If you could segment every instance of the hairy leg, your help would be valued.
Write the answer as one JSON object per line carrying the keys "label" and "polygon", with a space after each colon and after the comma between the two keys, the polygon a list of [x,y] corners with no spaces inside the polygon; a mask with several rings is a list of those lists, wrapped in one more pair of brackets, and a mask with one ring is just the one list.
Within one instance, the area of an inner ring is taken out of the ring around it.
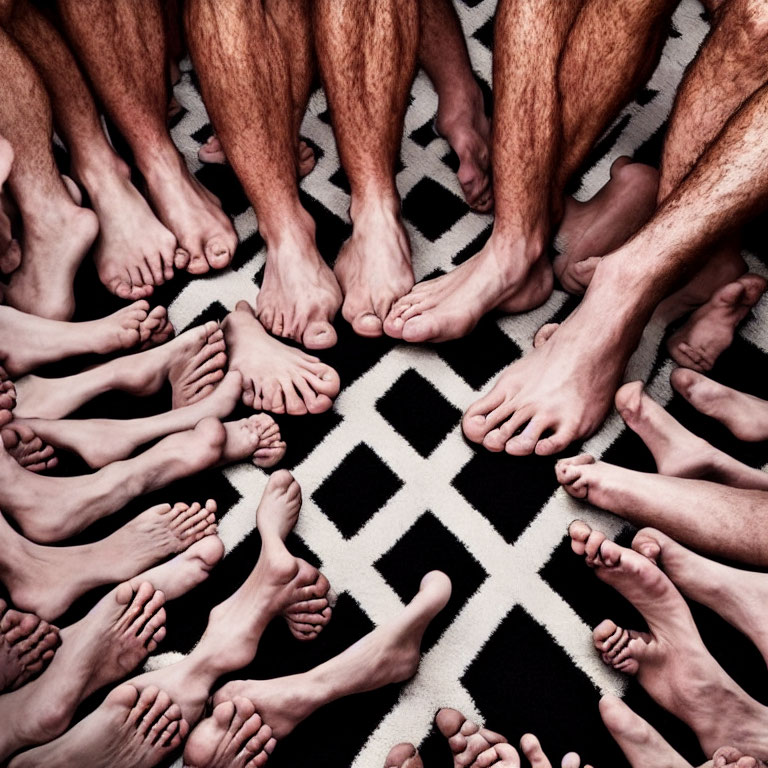
{"label": "hairy leg", "polygon": [[351,186],[350,216],[353,224],[352,235],[342,247],[335,265],[335,272],[344,294],[342,313],[358,335],[381,336],[384,321],[393,303],[413,286],[409,241],[400,216],[400,200],[395,183],[395,167],[399,151],[408,96],[415,69],[419,32],[419,9],[416,0],[357,0],[349,1],[321,0],[313,5],[315,40],[320,72],[328,100],[341,162]]}
{"label": "hairy leg", "polygon": [[217,199],[190,174],[181,156],[174,146],[166,126],[167,94],[165,27],[160,0],[121,1],[100,0],[84,3],[74,0],[59,0],[59,9],[70,41],[108,113],[130,145],[137,165],[147,184],[149,198],[161,221],[176,238],[175,266],[196,274],[226,267],[230,262],[237,244],[237,238],[232,225]]}

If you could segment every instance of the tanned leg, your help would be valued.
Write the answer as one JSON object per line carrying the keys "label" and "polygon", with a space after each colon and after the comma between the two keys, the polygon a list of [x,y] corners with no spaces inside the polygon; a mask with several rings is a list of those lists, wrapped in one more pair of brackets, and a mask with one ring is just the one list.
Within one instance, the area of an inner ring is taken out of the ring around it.
{"label": "tanned leg", "polygon": [[419,9],[416,0],[320,0],[313,5],[313,17],[318,64],[328,100],[341,162],[351,186],[350,216],[353,224],[352,236],[342,247],[334,269],[345,297],[341,313],[358,334],[371,337],[383,334],[383,322],[395,302],[413,286],[409,241],[400,216],[400,199],[395,184],[395,168],[401,140],[408,95],[415,70],[419,31]]}
{"label": "tanned leg", "polygon": [[128,167],[111,148],[104,133],[92,96],[70,51],[52,24],[27,0],[16,0],[10,30],[35,64],[50,94],[56,124],[70,151],[73,175],[86,188],[100,224],[100,235],[94,255],[97,268],[105,286],[122,298],[137,299],[150,295],[154,287],[173,277],[175,237],[156,219],[149,206],[132,184]]}
{"label": "tanned leg", "polygon": [[583,301],[548,341],[505,371],[493,390],[466,411],[463,431],[473,441],[497,451],[505,450],[514,455],[557,453],[574,440],[593,433],[603,421],[630,356],[651,313],[679,278],[699,264],[708,245],[738,228],[768,202],[768,143],[764,137],[768,121],[768,88],[761,88],[731,120],[687,177],[640,231],[619,249],[602,259]]}
{"label": "tanned leg", "polygon": [[59,7],[68,36],[103,104],[132,149],[136,163],[146,182],[150,200],[162,222],[178,240],[174,265],[195,274],[228,266],[238,243],[231,223],[215,197],[200,185],[187,169],[183,159],[173,144],[166,126],[168,99],[164,18],[159,0],[122,0],[115,2],[108,0],[60,0]]}
{"label": "tanned leg", "polygon": [[[331,324],[341,302],[339,286],[315,245],[315,223],[299,201],[295,162],[296,122],[288,51],[284,50],[283,36],[269,12],[261,3],[244,0],[194,0],[186,5],[187,39],[200,79],[204,100],[228,158],[256,212],[260,231],[267,245],[267,266],[256,306],[260,321],[275,335],[292,338],[313,349],[331,347],[337,339]],[[304,3],[289,3],[297,15],[305,12]],[[305,26],[298,25],[294,33],[308,32]]]}
{"label": "tanned leg", "polygon": [[438,132],[445,137],[460,159],[458,178],[468,204],[477,211],[488,212],[493,204],[490,174],[490,122],[484,111],[483,95],[473,73],[462,28],[451,0],[420,0],[420,32],[418,60],[432,82],[438,95],[438,110],[436,125]]}
{"label": "tanned leg", "polygon": [[15,155],[8,186],[20,210],[24,228],[22,245],[23,259],[21,267],[14,272],[5,294],[6,303],[33,314],[58,319],[68,319],[74,312],[73,280],[78,267],[96,237],[98,226],[97,216],[74,203],[58,171],[51,151],[52,129],[50,106],[44,86],[33,65],[7,33],[0,27],[0,77],[5,85],[0,117],[0,132],[12,145]]}

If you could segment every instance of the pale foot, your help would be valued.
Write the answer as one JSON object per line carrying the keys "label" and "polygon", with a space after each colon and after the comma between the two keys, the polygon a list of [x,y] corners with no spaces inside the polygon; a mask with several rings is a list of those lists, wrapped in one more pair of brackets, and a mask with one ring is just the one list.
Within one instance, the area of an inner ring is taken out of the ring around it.
{"label": "pale foot", "polygon": [[0,438],[8,454],[15,459],[19,465],[32,472],[42,472],[57,466],[58,460],[54,455],[54,450],[52,446],[48,445],[27,426],[13,420],[8,426],[0,430]]}
{"label": "pale foot", "polygon": [[294,348],[286,346],[266,333],[247,302],[241,301],[224,321],[223,328],[229,355],[229,369],[239,371],[243,379],[243,403],[255,409],[295,415],[307,413],[320,413],[332,407],[332,400],[338,393],[340,385],[338,374],[318,359]]}
{"label": "pale foot", "polygon": [[74,277],[83,258],[95,240],[99,228],[98,219],[92,211],[77,206],[73,203],[65,209],[50,214],[39,222],[37,232],[30,225],[24,235],[23,246],[23,259],[21,265],[13,274],[5,292],[5,302],[11,306],[28,313],[52,319],[67,320],[74,314],[75,304],[73,289]]}
{"label": "pale foot", "polygon": [[648,624],[649,632],[627,631],[608,619],[594,629],[594,643],[604,662],[616,669],[636,676],[643,687],[656,702],[688,724],[695,732],[705,753],[711,754],[726,741],[755,754],[768,754],[768,738],[765,734],[768,723],[768,710],[741,690],[709,653],[704,645],[685,601],[670,580],[652,561],[631,549],[621,547],[579,520],[569,527],[574,552],[585,557],[586,563],[595,570],[598,577],[612,586],[634,605]]}
{"label": "pale foot", "polygon": [[509,313],[519,313],[538,307],[550,297],[553,282],[552,271],[547,258],[540,258],[530,261],[525,258],[524,248],[516,246],[501,248],[492,236],[482,250],[444,276],[419,283],[407,294],[395,303],[384,324],[384,330],[390,336],[412,342],[436,342],[454,339],[467,335],[485,314],[496,309]]}
{"label": "pale foot", "polygon": [[424,768],[421,758],[416,748],[411,743],[402,743],[393,747],[388,754],[385,760],[384,768]]}
{"label": "pale foot", "polygon": [[614,500],[622,496],[625,490],[622,480],[623,473],[630,471],[602,461],[596,461],[590,454],[582,454],[577,456],[559,460],[556,465],[556,474],[558,481],[564,488],[568,494],[578,499],[585,500],[594,505],[607,510],[611,507]]}
{"label": "pale foot", "polygon": [[171,755],[183,742],[189,730],[178,705],[173,703],[168,693],[149,686],[140,692],[128,682],[112,690],[97,709],[61,736],[50,743],[23,753],[10,762],[13,768],[32,768],[43,765],[53,768],[66,768],[77,765],[87,765],[91,768],[153,768]]}
{"label": "pale foot", "polygon": [[606,695],[601,698],[599,706],[603,722],[633,768],[646,768],[651,765],[655,768],[693,768],[652,726],[635,713],[618,696]]}
{"label": "pale foot", "polygon": [[[39,545],[8,532],[4,533],[7,561],[4,582],[15,604],[50,621],[62,615],[76,599],[95,587],[131,578],[171,555],[184,552],[212,539],[216,541],[216,503],[209,499],[203,508],[198,502],[189,506],[180,502],[173,506],[162,504],[150,508],[131,520],[106,539],[91,545],[68,547],[52,547]],[[165,582],[158,580],[159,588],[165,592]],[[178,565],[184,561],[171,560]],[[35,568],[27,567],[34,562]]]}
{"label": "pale foot", "polygon": [[482,213],[488,213],[493,207],[493,194],[490,176],[490,152],[491,124],[485,113],[482,92],[474,81],[469,89],[458,89],[441,93],[438,104],[438,111],[435,126],[439,134],[445,137],[459,159],[458,179],[468,205],[473,209]]}
{"label": "pale foot", "polygon": [[432,571],[422,580],[419,592],[403,611],[391,622],[377,628],[335,658],[304,674],[269,680],[232,681],[213,694],[214,716],[204,721],[191,735],[185,751],[185,761],[196,768],[217,764],[217,746],[225,736],[225,731],[215,717],[216,710],[239,697],[249,699],[263,722],[270,727],[272,739],[279,740],[285,737],[303,720],[319,707],[343,696],[370,690],[409,679],[417,672],[421,640],[429,623],[448,601],[451,590],[450,580],[442,572]]}
{"label": "pale foot", "polygon": [[740,569],[724,565],[695,553],[678,543],[662,532],[652,528],[643,528],[636,535],[632,543],[632,548],[659,566],[682,593],[693,600],[709,607],[752,640],[768,664],[768,626],[761,607],[768,598],[768,574]]}
{"label": "pale foot", "polygon": [[[214,133],[198,151],[198,158],[202,163],[211,164],[218,164],[225,165],[229,163],[218,136]],[[312,171],[316,163],[316,159],[313,149],[303,140],[299,140],[297,150],[296,160],[298,177],[302,178]]]}
{"label": "pale foot", "polygon": [[740,440],[754,442],[768,439],[768,402],[748,394],[732,389],[710,379],[695,371],[683,368],[679,368],[672,371],[671,381],[674,388],[700,412],[721,422]]}
{"label": "pale foot", "polygon": [[10,375],[19,376],[41,365],[75,355],[88,353],[105,354],[142,345],[158,344],[164,341],[174,332],[163,307],[150,308],[148,302],[141,300],[102,319],[79,323],[53,321],[24,313],[7,306],[0,306],[0,329],[7,342],[0,344],[0,354]]}
{"label": "pale foot", "polygon": [[13,237],[12,224],[12,218],[14,214],[14,206],[10,198],[4,193],[2,188],[10,173],[14,158],[14,153],[10,144],[4,137],[0,136],[0,273],[9,274],[18,268],[21,262],[21,249],[17,240]]}
{"label": "pale foot", "polygon": [[620,341],[600,342],[603,329],[587,311],[584,322],[580,322],[583,303],[544,345],[534,349],[503,372],[489,393],[469,407],[464,416],[462,426],[467,438],[494,452],[505,451],[512,455],[551,455],[563,450],[573,441],[590,435],[598,428],[607,414],[633,345],[627,334]]}
{"label": "pale foot", "polygon": [[437,726],[442,734],[448,741],[453,757],[454,768],[460,768],[477,764],[485,766],[503,766],[510,765],[519,766],[519,761],[515,763],[497,762],[504,757],[494,748],[498,745],[503,745],[502,752],[510,750],[516,755],[515,749],[511,748],[504,736],[478,725],[466,719],[462,713],[454,709],[444,708],[437,713],[435,720]]}
{"label": "pale foot", "polygon": [[384,322],[396,302],[413,287],[414,279],[411,263],[410,244],[399,213],[382,207],[365,209],[354,214],[352,235],[342,246],[334,266],[334,271],[344,296],[342,314],[357,334],[368,337],[377,337],[383,334]]}
{"label": "pale foot", "polygon": [[9,376],[4,367],[0,364],[0,428],[9,423],[13,418],[13,411],[16,405],[17,393],[14,383],[10,380]]}
{"label": "pale foot", "polygon": [[228,422],[224,424],[227,436],[223,451],[221,464],[229,464],[249,458],[256,467],[267,468],[272,467],[282,459],[286,450],[286,444],[281,439],[279,427],[272,417],[262,413],[234,422]]}
{"label": "pale foot", "polygon": [[176,238],[155,216],[148,204],[131,182],[128,166],[122,164],[113,174],[106,174],[90,185],[91,199],[100,224],[100,231],[94,254],[94,259],[100,280],[108,290],[123,299],[140,299],[149,296],[157,286],[172,278],[177,243]]}
{"label": "pale foot", "polygon": [[[726,746],[718,749],[713,756],[712,763],[712,768],[766,768],[766,762],[750,755],[746,755],[739,749],[730,746]],[[707,766],[702,766],[702,768],[707,768]]]}
{"label": "pale foot", "polygon": [[625,384],[617,393],[615,399],[616,408],[628,426],[639,435],[653,455],[658,472],[663,475],[685,478],[710,480],[735,487],[768,490],[768,474],[741,463],[690,432],[644,392],[642,381]]}
{"label": "pale foot", "polygon": [[315,243],[314,223],[304,211],[301,221],[296,220],[292,229],[267,244],[267,260],[261,288],[256,299],[255,314],[265,329],[277,336],[288,338],[298,342],[308,349],[325,349],[334,345],[338,339],[332,323],[342,301],[341,290],[333,273],[321,256]]}
{"label": "pale foot", "polygon": [[600,258],[622,245],[648,220],[656,207],[659,174],[655,168],[639,163],[633,163],[629,157],[624,156],[615,160],[611,168],[609,182],[588,201],[581,203],[570,197],[566,198],[564,218],[553,242],[558,253],[553,263],[554,272],[565,290],[582,295],[591,280]]}
{"label": "pale foot", "polygon": [[98,689],[125,676],[151,653],[165,636],[164,595],[145,581],[134,590],[128,583],[120,584],[101,599],[84,618],[60,632],[62,642],[44,674],[17,690],[0,697],[0,713],[4,726],[0,733],[0,758],[4,760],[23,747],[50,742],[66,729],[81,702]]}
{"label": "pale foot", "polygon": [[34,614],[21,612],[10,608],[4,600],[0,599],[0,693],[19,688],[42,671],[52,659],[59,644],[59,630]]}
{"label": "pale foot", "polygon": [[737,327],[759,300],[765,291],[768,284],[764,278],[754,274],[748,274],[718,290],[709,301],[694,312],[684,326],[674,333],[668,341],[668,349],[671,356],[679,365],[699,371],[711,370],[721,353],[731,345]]}
{"label": "pale foot", "polygon": [[238,243],[237,236],[230,220],[221,207],[220,201],[210,192],[189,172],[181,155],[175,152],[162,160],[154,159],[141,169],[146,179],[150,198],[160,220],[176,238],[177,244],[174,260],[174,266],[195,275],[202,274],[212,269],[222,269],[230,264]]}

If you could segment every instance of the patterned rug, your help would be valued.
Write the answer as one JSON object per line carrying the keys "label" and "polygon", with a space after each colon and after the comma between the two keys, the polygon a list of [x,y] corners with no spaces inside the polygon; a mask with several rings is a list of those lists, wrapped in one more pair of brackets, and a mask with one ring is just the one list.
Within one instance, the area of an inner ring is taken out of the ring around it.
{"label": "patterned rug", "polygon": [[[529,350],[534,332],[545,322],[564,318],[576,301],[558,289],[543,307],[524,316],[485,320],[469,338],[447,344],[418,346],[356,337],[341,319],[337,324],[339,345],[319,356],[339,370],[343,387],[332,411],[322,415],[278,418],[289,449],[284,462],[301,484],[305,504],[289,548],[321,567],[339,596],[331,624],[312,645],[295,642],[280,622],[268,629],[255,662],[235,677],[272,677],[305,670],[338,653],[375,626],[392,618],[415,593],[422,574],[439,567],[453,579],[452,599],[427,632],[420,671],[410,682],[335,703],[311,717],[277,747],[269,765],[380,768],[391,745],[404,739],[420,744],[428,768],[450,765],[447,747],[431,725],[435,711],[452,705],[515,741],[526,731],[535,732],[554,759],[573,749],[598,768],[627,765],[599,719],[597,703],[602,693],[619,693],[695,764],[702,761],[695,740],[685,728],[653,704],[637,685],[606,669],[592,648],[591,628],[606,616],[642,628],[641,619],[570,552],[565,528],[578,516],[612,534],[631,535],[620,520],[577,502],[558,489],[551,458],[497,456],[475,448],[462,439],[460,413],[488,387],[503,368]],[[413,86],[397,178],[417,279],[446,272],[478,251],[490,233],[492,218],[469,212],[456,179],[457,158],[431,128],[438,100],[425,74],[419,74]],[[210,608],[232,592],[251,570],[260,547],[253,514],[269,475],[247,463],[220,471],[210,471],[139,501],[114,519],[88,532],[88,538],[98,537],[152,502],[216,498],[220,511],[220,533],[228,553],[206,584],[168,606],[168,637],[147,666],[155,669],[188,653],[203,631]],[[230,168],[199,165],[196,152],[212,132],[188,61],[175,95],[183,108],[172,133],[200,180],[222,199],[242,242],[230,270],[195,280],[183,277],[156,292],[178,330],[226,315],[240,298],[255,300],[266,256],[254,214]],[[708,29],[699,3],[684,0],[676,13],[660,65],[650,81],[601,140],[577,195],[585,200],[605,183],[612,160],[625,153],[655,164],[677,83]],[[324,94],[314,92],[302,131],[319,156],[316,168],[301,184],[303,202],[316,221],[319,247],[330,264],[350,231],[348,184],[340,168]],[[650,393],[688,427],[755,467],[768,462],[768,447],[742,445],[671,392],[662,328],[649,328],[630,366],[629,378],[648,380]],[[768,381],[754,372],[764,370],[768,343],[765,299],[712,374],[723,382],[768,398]],[[754,696],[765,690],[765,667],[759,655],[739,633],[702,608],[696,609],[705,639],[721,662]],[[651,455],[614,412],[599,433],[568,454],[586,451],[624,466],[653,471]],[[494,0],[456,2],[475,70],[490,92]],[[78,415],[142,415],[168,407],[167,391],[146,403],[109,395],[91,404]],[[80,318],[96,315],[113,306],[87,267],[79,277]],[[73,617],[93,603],[92,595],[73,609]],[[752,269],[767,274],[760,260],[750,255]]]}

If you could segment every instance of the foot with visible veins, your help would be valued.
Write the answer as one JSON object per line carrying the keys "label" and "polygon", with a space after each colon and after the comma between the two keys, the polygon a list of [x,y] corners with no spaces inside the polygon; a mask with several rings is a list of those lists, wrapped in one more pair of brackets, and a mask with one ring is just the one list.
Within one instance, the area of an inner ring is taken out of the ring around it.
{"label": "foot with visible veins", "polygon": [[659,473],[663,475],[686,478],[710,480],[735,487],[768,490],[768,475],[760,470],[741,463],[690,432],[644,392],[642,381],[625,384],[617,393],[615,399],[616,408],[628,426],[639,435],[652,454]]}
{"label": "foot with visible veins", "polygon": [[178,503],[172,507],[167,504],[157,505],[143,512],[106,538],[87,545],[50,547],[31,542],[14,531],[4,518],[0,517],[0,529],[4,543],[2,558],[3,581],[15,605],[50,621],[60,616],[82,595],[97,587],[130,579],[171,555],[182,553],[211,539],[217,542],[216,505],[212,499],[204,505]]}
{"label": "foot with visible veins", "polygon": [[[193,429],[168,436],[146,451],[131,459],[113,463],[93,474],[73,477],[52,477],[37,475],[22,468],[0,447],[0,508],[14,517],[26,537],[41,544],[61,541],[83,530],[97,520],[113,513],[138,496],[163,487],[176,480],[212,467],[220,460],[226,438],[225,429],[217,419],[205,418]],[[49,502],[53,497],[58,503],[51,509]]]}
{"label": "foot with visible veins", "polygon": [[[213,134],[198,151],[198,158],[202,163],[227,165],[228,161],[218,136]],[[296,158],[298,178],[302,178],[311,172],[315,166],[316,162],[314,151],[303,139],[298,141]]]}
{"label": "foot with visible veins", "polygon": [[653,727],[634,712],[618,696],[606,695],[601,698],[599,705],[601,717],[605,725],[633,768],[646,768],[651,765],[655,768],[693,768]]}
{"label": "foot with visible veins", "polygon": [[64,732],[81,702],[100,688],[125,676],[154,651],[165,636],[164,595],[146,581],[134,588],[129,583],[122,583],[102,598],[82,620],[60,631],[61,645],[43,674],[16,691],[0,696],[0,713],[4,726],[0,734],[0,759],[4,760],[22,748],[49,742]]}
{"label": "foot with visible veins", "polygon": [[228,464],[250,459],[255,466],[262,468],[269,468],[278,463],[284,455],[286,450],[286,444],[281,438],[279,427],[272,417],[267,414],[261,413],[238,421],[225,423],[226,437],[221,463]]}
{"label": "foot with visible veins", "polygon": [[754,274],[748,274],[717,290],[707,302],[693,313],[685,325],[673,334],[668,341],[668,349],[671,356],[679,365],[699,371],[711,370],[721,353],[731,345],[737,327],[761,298],[768,284],[764,278]]}
{"label": "foot with visible veins", "polygon": [[59,644],[59,630],[36,615],[15,610],[9,607],[5,601],[0,598],[0,693],[19,688],[42,671],[52,659]]}
{"label": "foot with visible veins", "polygon": [[652,528],[643,528],[636,535],[632,543],[632,548],[659,566],[680,591],[691,599],[709,607],[752,640],[768,664],[768,624],[765,620],[762,607],[768,597],[768,574],[727,566],[693,552],[660,531]]}
{"label": "foot with visible veins", "polygon": [[222,324],[229,356],[229,369],[239,371],[243,380],[243,403],[255,409],[295,415],[310,413],[320,413],[329,409],[340,388],[340,381],[336,372],[317,358],[282,343],[267,334],[248,303],[241,300]]}
{"label": "foot with visible veins", "polygon": [[242,586],[230,597],[211,611],[206,631],[194,650],[178,663],[144,674],[132,681],[140,691],[147,685],[155,685],[169,692],[180,705],[185,718],[192,725],[200,718],[216,679],[248,665],[255,655],[261,635],[271,619],[279,615],[285,615],[294,634],[306,635],[305,640],[317,635],[330,620],[331,610],[327,597],[328,584],[314,567],[290,554],[283,541],[297,521],[301,500],[300,489],[290,473],[283,470],[273,474],[269,480],[256,514],[256,524],[261,537],[261,550],[257,564]]}
{"label": "foot with visible veins", "polygon": [[54,455],[54,448],[43,441],[29,426],[15,420],[0,431],[0,438],[8,454],[22,467],[32,472],[41,472],[57,466],[58,460]]}
{"label": "foot with visible veins", "polygon": [[212,269],[221,269],[229,265],[237,247],[238,239],[230,219],[222,209],[220,201],[197,180],[189,171],[182,156],[173,149],[164,158],[141,159],[140,168],[146,180],[149,197],[160,220],[175,237],[177,242],[173,265],[178,269],[186,269],[190,274],[197,275],[205,273]]}
{"label": "foot with visible veins", "polygon": [[249,699],[261,720],[270,730],[270,739],[253,759],[266,761],[276,742],[287,736],[299,723],[320,707],[344,696],[371,690],[411,678],[417,672],[422,637],[429,623],[448,601],[451,590],[450,580],[442,572],[432,571],[422,579],[420,591],[394,620],[377,628],[337,656],[306,673],[269,680],[232,681],[214,693],[212,716],[203,721],[191,734],[186,746],[184,758],[187,765],[199,768],[225,767],[230,754],[242,748],[244,735],[234,743],[228,733],[227,717],[236,699]]}
{"label": "foot with visible veins", "polygon": [[75,275],[80,264],[96,238],[99,228],[98,220],[93,211],[79,207],[66,195],[67,202],[60,205],[50,205],[32,219],[26,216],[22,246],[23,256],[21,266],[14,271],[5,292],[5,303],[22,311],[51,319],[66,320],[71,318],[75,310],[73,287]]}
{"label": "foot with visible veins", "polygon": [[58,379],[47,379],[29,375],[17,388],[19,407],[15,414],[22,418],[34,418],[61,419],[98,395],[116,389],[137,396],[146,396],[156,393],[168,379],[172,388],[172,406],[178,408],[196,402],[213,392],[215,386],[224,376],[223,368],[227,360],[223,333],[215,320],[186,331],[170,341],[152,349],[118,358],[75,375]]}
{"label": "foot with visible veins", "polygon": [[641,163],[633,163],[631,158],[624,156],[615,160],[611,168],[609,182],[589,200],[583,203],[571,197],[566,197],[564,216],[554,240],[555,249],[559,252],[553,263],[554,272],[564,289],[575,294],[583,294],[590,282],[600,259],[626,242],[650,217],[656,208],[659,174],[655,168]]}
{"label": "foot with visible veins", "polygon": [[539,255],[532,259],[527,257],[525,244],[521,241],[509,244],[500,243],[501,238],[492,236],[479,252],[447,274],[437,278],[419,283],[406,295],[396,301],[384,324],[386,334],[410,342],[439,342],[463,337],[472,331],[484,314],[494,310],[510,313],[520,313],[538,307],[551,296],[553,281],[552,270],[547,259]]}
{"label": "foot with visible veins", "polygon": [[[10,430],[16,425],[33,433],[57,448],[65,449],[77,454],[92,468],[97,469],[128,458],[140,447],[155,439],[194,428],[201,421],[206,418],[222,419],[230,415],[241,398],[242,391],[241,376],[237,371],[227,373],[211,394],[195,403],[152,416],[134,419],[17,419],[6,429]],[[259,451],[258,460],[263,461],[280,452],[279,431],[276,437],[272,428],[269,435],[264,435],[264,445],[254,447],[254,452]],[[259,422],[263,422],[267,417],[263,415]]]}
{"label": "foot with visible veins", "polygon": [[93,768],[152,768],[170,757],[186,738],[189,728],[178,705],[173,703],[168,694],[156,688],[149,687],[140,692],[128,682],[112,690],[97,709],[61,736],[48,744],[23,752],[11,761],[12,768],[32,768],[43,765],[53,768],[65,768],[76,765],[87,765]]}
{"label": "foot with visible veins", "polygon": [[679,368],[672,371],[671,381],[674,388],[700,412],[721,422],[740,440],[751,442],[768,440],[768,402],[753,396],[725,386],[690,369]]}
{"label": "foot with visible veins", "polygon": [[142,300],[99,320],[76,323],[49,320],[18,311],[9,306],[0,306],[0,329],[6,340],[13,339],[13,344],[6,342],[4,346],[0,346],[0,355],[8,372],[15,376],[20,376],[42,365],[72,356],[91,353],[105,354],[142,345],[159,344],[168,339],[173,333],[173,328],[168,320],[165,308],[161,307],[150,308],[149,304]]}
{"label": "foot with visible veins", "polygon": [[88,186],[91,201],[99,220],[100,230],[94,253],[94,260],[101,282],[112,293],[123,299],[137,300],[151,295],[154,288],[173,278],[177,244],[176,238],[155,216],[149,205],[131,182],[129,167],[120,161],[119,166],[110,174],[103,173]]}
{"label": "foot with visible veins", "polygon": [[267,258],[262,285],[255,302],[255,314],[265,329],[276,336],[288,338],[300,343],[307,349],[325,349],[334,345],[338,339],[332,323],[342,302],[341,290],[334,274],[322,258],[315,243],[315,224],[303,208],[299,218],[292,223],[292,228],[273,238],[263,233],[267,242]]}
{"label": "foot with visible veins", "polygon": [[342,314],[357,334],[368,337],[377,337],[383,334],[385,321],[396,302],[411,290],[414,283],[409,240],[401,219],[398,202],[389,207],[383,204],[357,210],[353,201],[351,212],[353,223],[352,235],[342,246],[334,266],[334,271],[344,296]]}
{"label": "foot with visible veins", "polygon": [[649,632],[626,631],[607,619],[594,630],[594,642],[605,663],[617,670],[636,675],[641,685],[657,703],[684,721],[694,730],[705,753],[710,754],[725,743],[730,743],[752,754],[768,754],[768,709],[747,695],[727,674],[706,649],[684,599],[667,576],[650,560],[634,550],[621,547],[579,520],[569,527],[573,551],[582,556],[600,579],[612,586],[634,605],[648,624]]}

